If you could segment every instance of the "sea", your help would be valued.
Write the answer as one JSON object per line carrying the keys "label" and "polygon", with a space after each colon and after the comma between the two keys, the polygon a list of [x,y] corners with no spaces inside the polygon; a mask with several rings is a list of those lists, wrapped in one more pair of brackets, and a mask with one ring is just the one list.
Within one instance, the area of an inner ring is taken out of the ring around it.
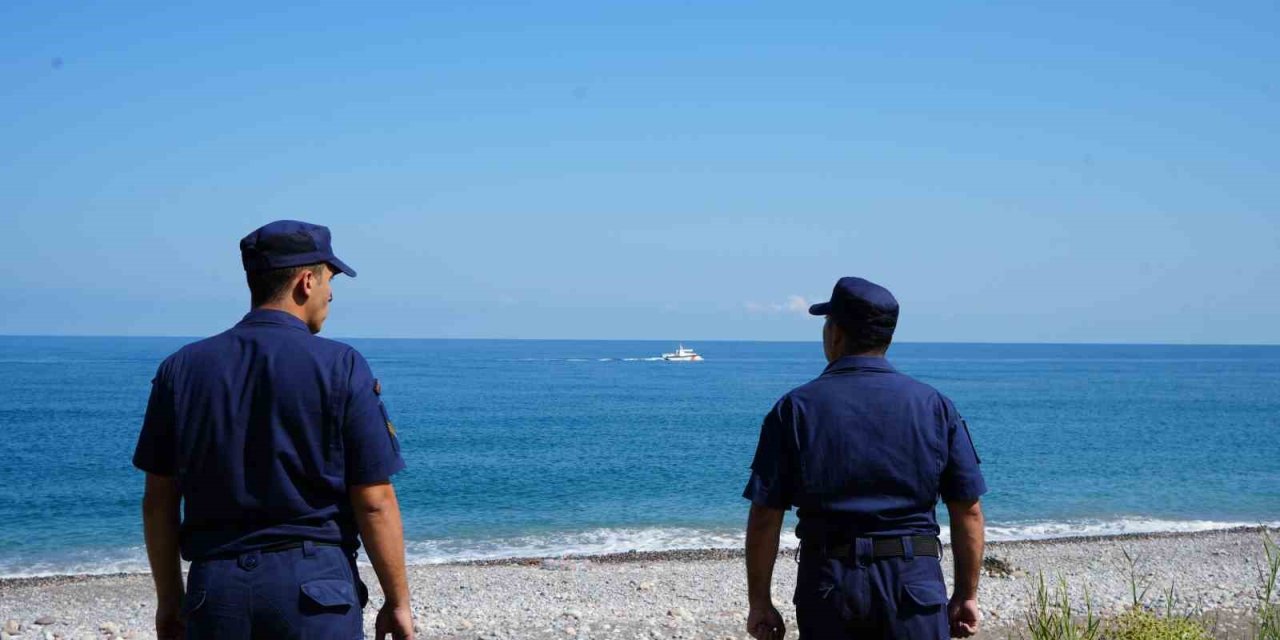
{"label": "sea", "polygon": [[[353,339],[380,379],[408,467],[394,478],[402,506],[410,563],[740,546],[748,504],[741,498],[762,417],[782,393],[817,376],[826,364],[819,343],[693,341],[705,362],[666,363],[658,356],[676,342]],[[947,393],[967,419],[991,491],[984,499],[990,540],[1201,530],[1280,523],[1280,346],[894,344],[889,358],[897,368]],[[157,363],[190,338],[0,337],[0,577],[145,570],[139,506],[144,476],[129,464]],[[787,515],[787,540],[793,543],[794,515]]]}

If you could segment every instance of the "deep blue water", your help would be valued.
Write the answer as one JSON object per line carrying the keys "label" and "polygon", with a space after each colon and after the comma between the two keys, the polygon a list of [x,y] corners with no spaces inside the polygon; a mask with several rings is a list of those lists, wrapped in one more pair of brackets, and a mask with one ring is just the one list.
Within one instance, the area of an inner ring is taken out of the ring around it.
{"label": "deep blue water", "polygon": [[[371,361],[399,434],[408,469],[396,478],[413,559],[424,561],[518,555],[737,545],[747,505],[740,497],[762,416],[781,393],[819,374],[824,364],[818,343],[707,342],[691,344],[708,358],[702,363],[667,363],[649,359],[675,345],[663,342],[351,340]],[[992,539],[1132,531],[1194,529],[1280,521],[1280,347],[902,344],[890,350],[894,365],[949,394],[968,420],[991,490],[984,502]],[[0,337],[0,431],[6,444],[0,459],[0,575],[143,568],[138,500],[143,477],[129,463],[153,371],[160,360],[188,340],[170,339]]]}

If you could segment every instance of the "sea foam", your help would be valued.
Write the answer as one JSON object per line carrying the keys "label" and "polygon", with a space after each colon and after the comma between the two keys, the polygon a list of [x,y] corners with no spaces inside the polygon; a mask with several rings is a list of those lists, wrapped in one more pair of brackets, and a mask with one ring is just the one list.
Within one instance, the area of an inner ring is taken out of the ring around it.
{"label": "sea foam", "polygon": [[[504,538],[481,541],[455,540],[431,540],[408,543],[407,551],[410,563],[425,564],[518,558],[535,558],[699,549],[734,549],[743,547],[744,537],[742,531],[683,528],[646,528],[620,529],[602,528],[584,532]],[[1158,533],[1200,532],[1258,526],[1280,528],[1280,521],[1256,522],[1206,520],[1172,520],[1135,516],[1108,520],[1089,520],[1000,524],[988,523],[985,537],[990,542],[1056,539]],[[783,534],[780,545],[784,548],[795,548],[800,542],[789,527]],[[950,528],[943,525],[939,538],[950,543]]]}
{"label": "sea foam", "polygon": [[[633,552],[651,552],[698,549],[737,549],[743,546],[743,532],[734,530],[673,527],[648,528],[599,528],[586,531],[486,539],[409,540],[405,546],[408,564],[437,564],[486,560],[600,555]],[[1125,518],[1052,522],[988,523],[986,530],[988,542],[1035,540],[1159,533],[1199,532],[1258,526],[1280,528],[1280,521],[1254,522],[1207,520],[1173,520],[1134,516]],[[107,552],[77,552],[61,558],[32,559],[12,558],[0,560],[0,578],[85,574],[135,573],[148,571],[145,550],[140,547],[129,547]],[[782,548],[794,548],[800,543],[789,527],[782,535]],[[944,542],[950,542],[950,529],[943,525],[940,536]],[[368,563],[362,552],[360,560],[364,565]]]}

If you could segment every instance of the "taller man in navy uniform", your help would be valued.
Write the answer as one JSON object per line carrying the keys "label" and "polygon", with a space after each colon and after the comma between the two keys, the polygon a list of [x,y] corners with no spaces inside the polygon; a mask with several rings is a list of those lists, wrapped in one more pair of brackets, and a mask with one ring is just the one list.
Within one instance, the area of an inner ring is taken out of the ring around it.
{"label": "taller man in navy uniform", "polygon": [[[184,347],[163,361],[156,375],[133,462],[147,474],[143,510],[146,545],[157,592],[156,628],[159,638],[242,638],[351,639],[363,637],[362,609],[368,596],[355,565],[355,554],[362,538],[386,598],[376,622],[377,637],[413,638],[413,623],[404,565],[403,535],[397,498],[388,478],[404,467],[395,433],[379,398],[380,388],[364,358],[350,346],[315,336],[325,323],[332,297],[330,279],[339,273],[356,274],[333,254],[328,228],[297,221],[275,221],[249,234],[239,243],[253,308],[234,328]],[[191,562],[184,595],[179,555]]]}
{"label": "taller man in navy uniform", "polygon": [[[764,419],[745,497],[752,501],[746,535],[749,601],[748,630],[757,639],[782,638],[786,628],[771,599],[771,581],[785,509],[796,505],[801,546],[795,602],[800,634],[804,640],[871,638],[926,640],[972,636],[978,629],[977,585],[984,542],[984,524],[979,498],[987,490],[967,428],[951,401],[933,388],[896,371],[885,358],[897,322],[899,306],[889,290],[860,278],[840,278],[829,302],[811,306],[810,314],[826,316],[822,340],[829,365],[818,378],[785,394]],[[943,579],[935,509],[939,495],[950,512],[956,588],[948,600]]]}

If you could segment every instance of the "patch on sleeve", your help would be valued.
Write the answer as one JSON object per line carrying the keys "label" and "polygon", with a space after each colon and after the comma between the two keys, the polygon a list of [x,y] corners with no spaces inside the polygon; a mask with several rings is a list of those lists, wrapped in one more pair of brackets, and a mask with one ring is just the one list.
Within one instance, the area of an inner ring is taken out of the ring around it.
{"label": "patch on sleeve", "polygon": [[980,457],[977,452],[976,447],[973,442],[969,428],[966,421],[961,417],[961,423],[974,453],[974,457],[977,464],[981,464],[982,462]]}
{"label": "patch on sleeve", "polygon": [[380,396],[382,390],[380,382],[377,378],[376,380],[375,378],[373,388],[375,395]]}

